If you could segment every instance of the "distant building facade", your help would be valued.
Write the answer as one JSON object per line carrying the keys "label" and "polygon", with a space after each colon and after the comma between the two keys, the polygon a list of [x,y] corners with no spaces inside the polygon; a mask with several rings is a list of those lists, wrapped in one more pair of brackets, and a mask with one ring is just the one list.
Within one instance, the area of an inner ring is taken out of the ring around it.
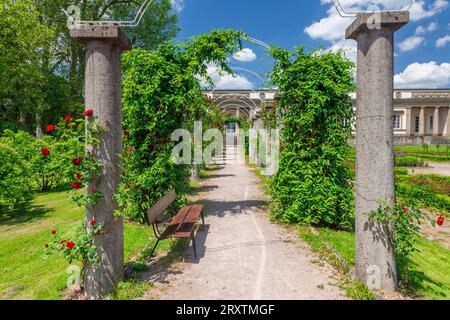
{"label": "distant building facade", "polygon": [[[395,140],[396,145],[446,144],[450,144],[450,89],[403,89],[394,91],[394,115],[393,119]],[[278,98],[278,94],[272,91],[264,90],[216,90],[218,91],[204,92],[222,109],[229,114],[233,114],[245,116],[258,122],[258,113],[263,104],[267,109],[273,106]],[[356,93],[351,94],[354,107],[356,111]]]}

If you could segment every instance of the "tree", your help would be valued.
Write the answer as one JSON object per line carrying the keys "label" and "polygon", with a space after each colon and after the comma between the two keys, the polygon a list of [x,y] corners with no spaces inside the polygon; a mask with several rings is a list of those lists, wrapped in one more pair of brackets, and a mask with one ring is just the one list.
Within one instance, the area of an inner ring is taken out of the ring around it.
{"label": "tree", "polygon": [[[61,114],[78,114],[83,108],[83,101],[85,58],[85,49],[70,38],[67,22],[67,17],[62,10],[71,5],[79,5],[83,20],[105,20],[109,17],[121,20],[132,19],[143,1],[117,0],[16,0],[7,0],[0,7],[0,101],[1,121],[0,130],[7,128],[16,129],[20,128],[30,133],[36,132],[36,136],[41,137],[41,127],[46,124],[59,122]],[[176,14],[171,12],[170,0],[159,0],[152,3],[138,27],[125,30],[133,41],[134,46],[141,47],[150,50],[155,49],[158,44],[176,35],[178,30],[176,26],[177,18]]]}

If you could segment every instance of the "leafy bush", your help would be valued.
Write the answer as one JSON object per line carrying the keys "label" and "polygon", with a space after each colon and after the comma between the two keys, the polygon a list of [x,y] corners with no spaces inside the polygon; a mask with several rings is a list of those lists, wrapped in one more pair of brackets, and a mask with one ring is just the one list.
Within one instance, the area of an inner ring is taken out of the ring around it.
{"label": "leafy bush", "polygon": [[411,156],[396,156],[395,159],[395,166],[400,167],[422,167],[426,166],[426,163],[422,160],[418,158]]}
{"label": "leafy bush", "polygon": [[118,194],[116,198],[121,208],[119,214],[144,223],[146,211],[166,193],[172,189],[177,191],[179,204],[183,202],[186,185],[186,179],[189,174],[189,165],[176,165],[170,154],[175,144],[171,140],[172,133],[177,129],[193,129],[194,120],[205,118],[208,100],[202,93],[198,76],[208,79],[206,63],[210,62],[231,73],[231,69],[227,65],[228,54],[241,47],[242,32],[232,31],[213,31],[209,34],[201,35],[182,45],[175,45],[170,42],[163,44],[156,50],[151,52],[137,49],[125,54],[123,60],[124,73],[123,92],[123,124],[125,132],[123,160],[124,158],[124,172]]}
{"label": "leafy bush", "polygon": [[281,132],[281,136],[284,147],[280,155],[279,170],[274,176],[271,185],[271,194],[276,208],[275,217],[282,221],[293,223],[304,223],[346,228],[352,228],[354,221],[354,198],[350,182],[351,174],[345,160],[350,150],[347,141],[351,133],[351,122],[354,116],[349,94],[354,88],[352,74],[353,64],[344,58],[341,53],[330,53],[318,54],[314,52],[307,54],[299,47],[295,55],[281,49],[272,48],[272,53],[276,61],[272,75],[273,83],[279,87],[281,97],[279,106],[284,126]]}
{"label": "leafy bush", "polygon": [[446,212],[450,212],[450,197],[433,191],[422,185],[411,184],[404,182],[398,182],[396,185],[396,195],[398,199],[412,203],[420,207],[425,207],[431,209],[445,210]]}
{"label": "leafy bush", "polygon": [[15,150],[8,146],[0,143],[0,209],[4,208],[11,209],[15,208],[17,205],[25,203],[31,200],[33,196],[32,181],[31,173],[21,158],[20,158]]}

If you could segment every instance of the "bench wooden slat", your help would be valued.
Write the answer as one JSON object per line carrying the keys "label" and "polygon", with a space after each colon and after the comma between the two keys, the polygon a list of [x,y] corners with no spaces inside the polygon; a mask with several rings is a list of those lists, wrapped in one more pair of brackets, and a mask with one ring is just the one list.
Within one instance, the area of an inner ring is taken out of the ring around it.
{"label": "bench wooden slat", "polygon": [[161,239],[165,239],[171,236],[175,233],[176,233],[180,226],[184,222],[185,218],[189,212],[191,207],[192,206],[187,206],[180,209],[180,210],[173,219],[161,236]]}
{"label": "bench wooden slat", "polygon": [[148,210],[147,214],[147,218],[148,224],[150,224],[154,223],[159,216],[175,201],[176,197],[176,195],[175,190],[172,190],[165,195],[153,206]]}

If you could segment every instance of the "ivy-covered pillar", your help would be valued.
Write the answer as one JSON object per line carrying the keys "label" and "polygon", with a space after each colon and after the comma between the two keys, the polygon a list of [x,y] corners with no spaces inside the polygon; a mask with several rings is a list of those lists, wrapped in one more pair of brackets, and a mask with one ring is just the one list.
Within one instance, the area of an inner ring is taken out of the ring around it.
{"label": "ivy-covered pillar", "polygon": [[346,37],[357,41],[357,89],[356,154],[356,267],[355,272],[356,278],[362,281],[372,288],[388,290],[394,290],[397,284],[395,252],[392,225],[375,221],[369,218],[367,214],[377,209],[383,203],[390,205],[395,202],[394,157],[393,150],[394,137],[393,124],[393,79],[394,33],[409,21],[409,12],[394,12],[360,13],[346,31]]}
{"label": "ivy-covered pillar", "polygon": [[101,261],[99,267],[87,266],[85,276],[85,291],[88,299],[98,299],[111,293],[119,280],[123,277],[124,260],[123,251],[123,219],[114,217],[113,213],[118,208],[114,199],[122,172],[122,163],[120,157],[122,150],[121,78],[121,51],[131,50],[131,42],[118,26],[90,26],[72,29],[70,34],[73,39],[85,45],[86,49],[85,96],[85,105],[87,109],[92,109],[101,129],[99,135],[99,143],[96,147],[88,146],[88,150],[102,166],[101,173],[88,188],[88,192],[92,192],[91,187],[103,195],[94,206],[86,206],[86,219],[95,218],[96,223],[101,224],[102,228],[99,233],[94,236],[94,244],[97,250]]}

